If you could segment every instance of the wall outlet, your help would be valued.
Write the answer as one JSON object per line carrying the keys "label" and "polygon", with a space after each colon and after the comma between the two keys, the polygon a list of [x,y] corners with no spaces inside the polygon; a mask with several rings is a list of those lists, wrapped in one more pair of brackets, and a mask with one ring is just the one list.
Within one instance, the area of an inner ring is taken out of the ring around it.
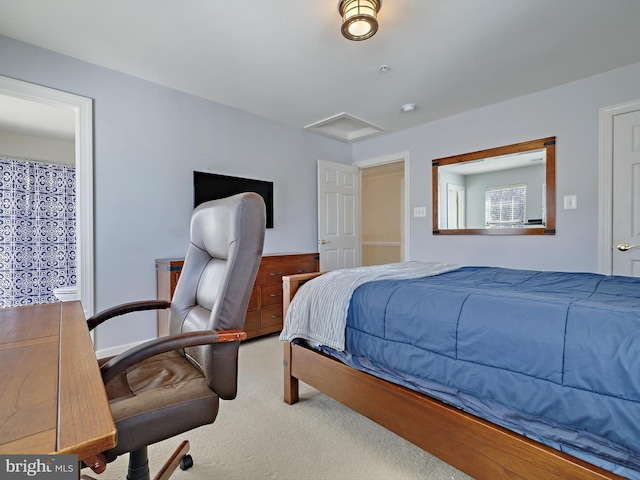
{"label": "wall outlet", "polygon": [[413,212],[413,216],[416,217],[426,217],[427,211],[426,207],[414,207]]}
{"label": "wall outlet", "polygon": [[565,196],[564,197],[564,208],[565,210],[570,209],[576,209],[577,207],[577,196],[575,195],[567,195]]}

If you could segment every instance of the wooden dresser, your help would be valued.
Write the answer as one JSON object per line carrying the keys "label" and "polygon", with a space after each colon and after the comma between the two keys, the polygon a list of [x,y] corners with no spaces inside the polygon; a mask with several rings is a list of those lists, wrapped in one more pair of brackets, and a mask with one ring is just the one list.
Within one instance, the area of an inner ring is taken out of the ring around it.
{"label": "wooden dresser", "polygon": [[[164,259],[155,259],[156,271],[157,297],[160,300],[164,300],[171,301],[184,263],[184,258],[164,258]],[[157,321],[158,337],[168,335],[168,322],[169,310],[157,310]]]}
{"label": "wooden dresser", "polygon": [[[280,331],[283,325],[283,301],[282,276],[303,273],[317,272],[319,268],[319,253],[293,253],[291,254],[268,254],[263,256],[259,268],[246,315],[244,328],[248,339]],[[168,300],[172,298],[183,264],[183,259],[156,259],[157,292],[158,299]],[[168,311],[158,311],[158,336],[168,335]]]}
{"label": "wooden dresser", "polygon": [[249,305],[244,328],[249,338],[280,331],[283,326],[283,299],[282,276],[298,273],[317,272],[319,267],[319,253],[309,253],[307,254],[276,254],[263,256],[260,265]]}

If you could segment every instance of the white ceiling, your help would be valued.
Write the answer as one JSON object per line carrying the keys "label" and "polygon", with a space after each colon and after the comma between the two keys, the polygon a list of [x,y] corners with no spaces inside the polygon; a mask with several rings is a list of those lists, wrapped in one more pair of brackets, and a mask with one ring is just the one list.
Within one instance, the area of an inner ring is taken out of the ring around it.
{"label": "white ceiling", "polygon": [[[0,34],[126,73],[301,128],[344,112],[388,131],[396,131],[497,102],[544,89],[640,61],[640,0],[383,0],[379,17],[380,29],[374,37],[364,42],[350,42],[341,36],[337,0],[179,0],[0,0]],[[415,111],[403,114],[401,105],[416,103]],[[388,65],[388,71],[381,72],[381,65]]]}

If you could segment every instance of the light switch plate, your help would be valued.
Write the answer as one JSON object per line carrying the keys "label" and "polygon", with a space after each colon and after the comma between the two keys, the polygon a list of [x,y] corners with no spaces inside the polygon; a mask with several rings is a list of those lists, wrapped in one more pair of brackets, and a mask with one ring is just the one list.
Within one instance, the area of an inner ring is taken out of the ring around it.
{"label": "light switch plate", "polygon": [[413,214],[414,217],[426,217],[426,207],[414,207]]}
{"label": "light switch plate", "polygon": [[577,207],[577,196],[575,195],[565,195],[564,198],[564,208],[565,210],[570,209],[576,209]]}

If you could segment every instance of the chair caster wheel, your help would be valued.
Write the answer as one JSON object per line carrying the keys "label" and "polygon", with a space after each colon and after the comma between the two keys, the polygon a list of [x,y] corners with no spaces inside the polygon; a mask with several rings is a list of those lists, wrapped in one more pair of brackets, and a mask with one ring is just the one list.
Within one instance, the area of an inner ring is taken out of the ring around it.
{"label": "chair caster wheel", "polygon": [[193,465],[193,460],[191,455],[187,454],[183,458],[180,462],[180,469],[184,471],[192,467]]}

